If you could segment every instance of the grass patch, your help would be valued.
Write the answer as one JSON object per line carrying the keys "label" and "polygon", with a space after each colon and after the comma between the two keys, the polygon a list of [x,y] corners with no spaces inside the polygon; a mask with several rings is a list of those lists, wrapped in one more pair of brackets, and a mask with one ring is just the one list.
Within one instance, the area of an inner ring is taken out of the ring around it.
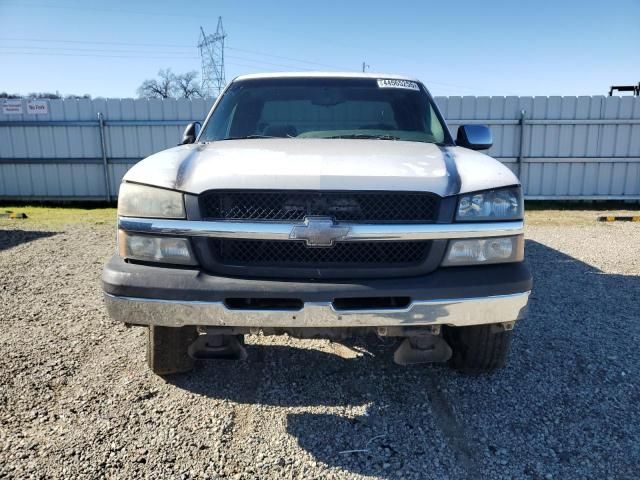
{"label": "grass patch", "polygon": [[26,225],[50,227],[61,227],[65,225],[76,224],[103,225],[101,224],[115,225],[116,219],[116,208],[86,208],[68,207],[28,206],[8,206],[0,207],[0,213],[12,212],[19,213],[25,213],[28,218],[24,219],[14,219],[0,218],[0,227],[11,226],[22,226]]}
{"label": "grass patch", "polygon": [[560,226],[564,225],[569,226],[591,225],[610,226],[619,222],[612,223],[602,222],[598,222],[598,217],[609,215],[615,216],[638,215],[638,210],[607,210],[593,209],[585,210],[583,206],[583,210],[561,210],[557,209],[551,210],[539,210],[535,209],[526,211],[526,221],[527,225],[543,226]]}

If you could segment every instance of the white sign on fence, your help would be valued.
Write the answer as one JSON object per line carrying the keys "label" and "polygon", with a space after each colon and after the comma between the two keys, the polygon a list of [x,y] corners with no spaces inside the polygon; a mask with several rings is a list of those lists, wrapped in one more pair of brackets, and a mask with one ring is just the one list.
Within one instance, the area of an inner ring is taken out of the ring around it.
{"label": "white sign on fence", "polygon": [[21,114],[23,113],[22,106],[22,100],[18,99],[8,99],[4,101],[2,108],[2,113],[8,115]]}
{"label": "white sign on fence", "polygon": [[48,114],[48,104],[47,100],[29,100],[27,103],[27,113],[32,114]]}

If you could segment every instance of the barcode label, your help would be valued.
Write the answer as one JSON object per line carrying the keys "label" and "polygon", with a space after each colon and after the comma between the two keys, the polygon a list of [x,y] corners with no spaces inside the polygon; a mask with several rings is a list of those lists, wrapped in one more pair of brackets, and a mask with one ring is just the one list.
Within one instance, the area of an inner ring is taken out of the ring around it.
{"label": "barcode label", "polygon": [[379,88],[398,88],[414,90],[419,91],[419,87],[417,83],[412,81],[399,79],[377,79],[377,83]]}

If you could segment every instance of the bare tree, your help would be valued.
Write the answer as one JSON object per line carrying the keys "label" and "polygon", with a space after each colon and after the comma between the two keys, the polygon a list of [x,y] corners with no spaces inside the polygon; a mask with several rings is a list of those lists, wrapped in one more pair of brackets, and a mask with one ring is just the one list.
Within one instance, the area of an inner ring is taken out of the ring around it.
{"label": "bare tree", "polygon": [[168,69],[161,69],[158,73],[158,79],[145,80],[137,90],[139,97],[144,98],[172,98],[175,91],[175,76],[169,67]]}
{"label": "bare tree", "polygon": [[192,71],[182,74],[174,74],[170,68],[159,70],[157,79],[149,79],[144,81],[137,91],[140,98],[191,98],[202,97],[201,88],[200,83],[196,80],[198,75],[196,71]]}
{"label": "bare tree", "polygon": [[202,97],[201,88],[200,84],[196,79],[198,75],[196,71],[191,71],[183,74],[174,76],[175,84],[175,88],[178,96],[187,99],[191,98]]}
{"label": "bare tree", "polygon": [[25,96],[25,98],[40,99],[61,99],[63,98],[61,94],[57,91],[55,92],[57,93],[45,92],[32,92]]}
{"label": "bare tree", "polygon": [[79,95],[73,94],[68,94],[63,98],[68,99],[90,99],[92,98],[90,94]]}

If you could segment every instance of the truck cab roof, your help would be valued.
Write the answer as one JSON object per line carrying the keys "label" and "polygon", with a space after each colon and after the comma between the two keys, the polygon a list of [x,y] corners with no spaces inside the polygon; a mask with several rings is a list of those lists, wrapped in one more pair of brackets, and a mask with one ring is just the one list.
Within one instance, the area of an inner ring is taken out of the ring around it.
{"label": "truck cab roof", "polygon": [[233,81],[239,81],[257,79],[299,78],[368,78],[379,79],[377,78],[404,80],[420,82],[416,77],[411,77],[393,74],[379,73],[347,72],[312,72],[307,71],[303,72],[285,72],[263,73],[250,74],[238,76]]}

